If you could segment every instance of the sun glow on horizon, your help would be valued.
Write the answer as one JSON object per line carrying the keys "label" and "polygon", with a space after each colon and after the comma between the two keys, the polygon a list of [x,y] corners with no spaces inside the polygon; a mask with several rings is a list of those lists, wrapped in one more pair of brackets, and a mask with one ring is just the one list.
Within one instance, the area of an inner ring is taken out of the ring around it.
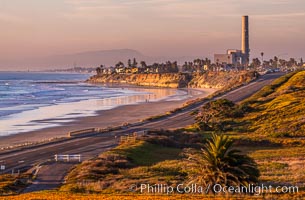
{"label": "sun glow on horizon", "polygon": [[0,0],[0,22],[2,29],[0,33],[2,44],[0,51],[0,62],[13,61],[30,57],[34,58],[43,56],[56,55],[93,50],[98,50],[128,48],[137,50],[149,56],[194,56],[211,57],[216,52],[222,52],[230,48],[240,49],[240,16],[247,14],[250,18],[251,55],[258,57],[261,51],[266,52],[266,57],[282,54],[287,52],[289,56],[298,58],[304,56],[305,48],[304,32],[305,28],[305,2],[301,0],[275,0],[265,1],[261,0],[253,1],[231,0],[207,0],[203,1],[193,0],[186,1],[182,0],[129,0],[125,1],[113,0],[47,0],[43,1],[35,0],[22,1],[18,0]]}

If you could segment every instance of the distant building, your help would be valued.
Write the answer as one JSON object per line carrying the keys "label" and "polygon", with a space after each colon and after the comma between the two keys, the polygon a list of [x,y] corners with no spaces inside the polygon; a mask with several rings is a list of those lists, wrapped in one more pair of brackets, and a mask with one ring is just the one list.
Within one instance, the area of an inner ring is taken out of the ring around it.
{"label": "distant building", "polygon": [[239,50],[234,50],[230,49],[232,50],[227,50],[227,53],[225,54],[215,54],[214,57],[214,62],[218,64],[227,64],[236,66],[240,66],[244,64],[245,64],[246,59],[246,55],[241,52],[243,51]]}
{"label": "distant building", "polygon": [[214,62],[218,64],[227,65],[240,66],[244,66],[248,65],[249,61],[249,55],[250,51],[249,46],[249,29],[248,16],[243,16],[242,19],[242,37],[241,50],[229,49],[226,54],[214,54]]}

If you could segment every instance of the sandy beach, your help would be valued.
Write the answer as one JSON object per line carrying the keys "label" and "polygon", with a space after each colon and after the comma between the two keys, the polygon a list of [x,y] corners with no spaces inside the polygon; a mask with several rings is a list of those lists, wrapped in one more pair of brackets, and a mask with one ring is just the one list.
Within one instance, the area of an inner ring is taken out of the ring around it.
{"label": "sandy beach", "polygon": [[137,122],[148,117],[161,114],[179,107],[183,105],[187,100],[205,97],[212,93],[216,91],[216,89],[192,89],[198,93],[191,98],[180,100],[163,100],[155,102],[148,102],[131,105],[125,105],[121,106],[108,110],[104,110],[98,111],[96,116],[76,118],[71,122],[62,123],[57,127],[47,128],[35,131],[27,132],[13,135],[5,136],[0,137],[0,148],[18,145],[23,144],[29,142],[37,142],[54,138],[66,137],[69,131],[78,130],[88,128],[96,127],[105,128],[111,126],[117,126],[127,122],[128,123],[132,123]]}

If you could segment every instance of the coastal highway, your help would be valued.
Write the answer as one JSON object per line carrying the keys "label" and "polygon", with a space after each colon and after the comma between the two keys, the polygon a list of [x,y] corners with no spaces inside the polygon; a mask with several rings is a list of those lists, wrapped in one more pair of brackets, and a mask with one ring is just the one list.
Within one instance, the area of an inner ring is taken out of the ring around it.
{"label": "coastal highway", "polygon": [[[238,88],[219,97],[218,97],[214,99],[218,99],[222,98],[230,100],[236,103],[237,103],[249,97],[259,90],[263,87],[270,84],[272,81],[281,76],[285,74],[283,73],[275,73],[271,74],[267,74],[261,77],[255,81],[242,87]],[[145,128],[153,128],[151,129],[158,128],[168,129],[181,128],[190,125],[194,123],[194,118],[190,116],[190,113],[195,110],[199,108],[202,104],[198,105],[193,106],[186,110],[169,117],[165,119],[161,119],[158,121],[152,122],[145,124]]]}
{"label": "coastal highway", "polygon": [[[88,136],[73,138],[57,142],[39,146],[35,146],[19,151],[14,150],[0,153],[0,165],[5,165],[6,169],[1,172],[11,173],[13,169],[15,173],[20,169],[35,165],[50,160],[54,160],[54,154],[81,154],[82,160],[86,160],[92,158],[97,155],[114,147],[118,144],[118,136],[137,131],[147,129],[167,129],[184,127],[192,124],[194,120],[190,113],[194,110],[198,109],[203,104],[196,104],[187,109],[164,118],[152,121],[149,121],[137,126],[130,126],[123,130],[113,131],[111,132]],[[217,98],[225,98],[233,101],[238,102],[250,96],[259,90],[264,86],[270,84],[275,79],[283,75],[283,73],[275,73],[262,76],[259,79],[219,97]],[[58,181],[52,182],[52,186],[58,185],[62,179],[56,179],[56,174],[61,174],[64,169],[66,171],[70,168],[58,168],[54,167],[49,169],[50,170],[43,173],[54,174],[53,178]],[[42,189],[49,189],[51,187],[46,181],[46,186]],[[39,190],[34,188],[27,191]]]}

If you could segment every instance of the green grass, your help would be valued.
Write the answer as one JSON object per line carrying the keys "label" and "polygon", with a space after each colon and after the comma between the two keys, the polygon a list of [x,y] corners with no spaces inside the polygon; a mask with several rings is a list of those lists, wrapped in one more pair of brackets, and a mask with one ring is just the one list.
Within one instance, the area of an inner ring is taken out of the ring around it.
{"label": "green grass", "polygon": [[230,121],[227,126],[227,131],[224,132],[236,140],[236,143],[240,149],[254,159],[258,164],[261,173],[260,182],[273,185],[298,185],[301,190],[305,190],[305,162],[304,158],[305,152],[305,91],[305,71],[300,71],[285,75],[276,80],[269,86],[268,85],[248,99],[241,103],[241,105],[247,105],[251,107],[242,117],[220,119],[223,121]]}
{"label": "green grass", "polygon": [[264,87],[259,91],[253,95],[249,98],[243,101],[245,103],[256,103],[263,98],[266,97],[276,91],[276,89],[283,85],[285,83],[293,76],[298,72],[293,72],[288,74],[287,74],[273,81],[271,84]]}
{"label": "green grass", "polygon": [[254,131],[244,136],[253,140],[258,139],[268,140],[272,143],[280,144],[283,147],[276,147],[269,149],[264,149],[258,146],[251,151],[249,155],[253,157],[259,164],[259,168],[262,174],[261,181],[271,183],[275,185],[288,184],[299,185],[304,191],[305,185],[305,169],[304,154],[305,156],[304,139],[299,138],[305,136],[304,115],[305,117],[305,101],[303,92],[286,89],[295,86],[302,90],[305,88],[304,79],[305,81],[305,72],[300,72],[293,75],[291,78],[281,85],[270,94],[270,101],[264,102],[258,106],[258,111],[250,113],[242,120],[250,122],[248,129]]}
{"label": "green grass", "polygon": [[182,164],[179,160],[182,149],[169,147],[141,140],[134,143],[128,143],[122,144],[115,148],[107,152],[103,153],[97,158],[83,163],[70,172],[66,178],[66,184],[61,189],[62,191],[79,192],[86,192],[119,193],[124,193],[128,192],[128,186],[134,184],[138,185],[142,183],[152,183],[150,184],[161,183],[172,184],[175,182],[181,181],[185,175],[182,169]]}
{"label": "green grass", "polygon": [[273,185],[298,185],[301,190],[305,190],[305,161],[304,163],[305,147],[280,147],[264,148],[257,146],[259,147],[243,147],[244,152],[246,152],[258,163],[260,172],[261,174],[260,181],[266,183]]}
{"label": "green grass", "polygon": [[112,150],[112,152],[127,156],[131,161],[133,163],[140,166],[150,166],[159,162],[166,160],[171,160],[176,159],[178,158],[180,153],[181,153],[181,149],[165,147],[160,145],[153,144],[146,142],[142,141],[130,146],[131,145],[126,146],[122,146]]}
{"label": "green grass", "polygon": [[[247,113],[243,118],[235,119],[230,119],[235,122],[234,130],[241,130],[241,132],[248,132],[254,137],[265,138],[269,138],[273,139],[278,138],[278,142],[290,143],[293,145],[297,144],[301,145],[305,144],[302,140],[298,140],[299,137],[305,137],[305,92],[304,94],[305,86],[305,71],[288,74],[274,81],[271,86],[266,87],[242,103],[247,104],[251,107],[254,108],[253,111]],[[286,137],[286,141],[280,140]]]}

